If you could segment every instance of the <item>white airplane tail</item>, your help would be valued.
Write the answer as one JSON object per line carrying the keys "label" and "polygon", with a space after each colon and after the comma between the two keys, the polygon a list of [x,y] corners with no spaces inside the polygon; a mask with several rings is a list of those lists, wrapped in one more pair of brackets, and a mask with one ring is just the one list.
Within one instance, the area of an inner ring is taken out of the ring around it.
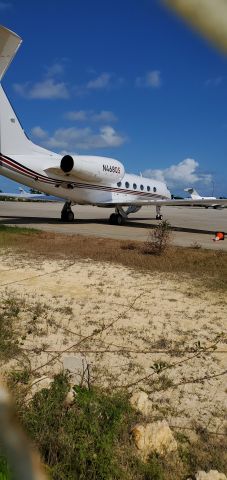
{"label": "white airplane tail", "polygon": [[191,187],[192,188],[187,188],[183,190],[187,192],[190,194],[191,198],[195,200],[195,199],[199,199],[202,198],[195,189]]}
{"label": "white airplane tail", "polygon": [[[16,154],[18,155],[23,154],[28,154],[34,151],[34,144],[27,138],[15,113],[1,85],[0,86],[0,153],[8,156]],[[23,40],[18,35],[2,26],[0,26],[0,83]]]}

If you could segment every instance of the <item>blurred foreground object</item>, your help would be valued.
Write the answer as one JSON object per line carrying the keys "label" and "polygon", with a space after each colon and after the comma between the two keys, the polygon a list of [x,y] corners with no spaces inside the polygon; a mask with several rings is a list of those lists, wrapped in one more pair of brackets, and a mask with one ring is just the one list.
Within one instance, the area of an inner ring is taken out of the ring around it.
{"label": "blurred foreground object", "polygon": [[0,454],[6,457],[11,471],[13,480],[44,480],[47,478],[43,473],[41,469],[41,464],[38,456],[32,449],[25,435],[19,426],[14,416],[14,412],[12,402],[9,394],[4,384],[0,380]]}
{"label": "blurred foreground object", "polygon": [[204,36],[211,41],[227,55],[227,0],[162,0],[163,3],[179,14]]}

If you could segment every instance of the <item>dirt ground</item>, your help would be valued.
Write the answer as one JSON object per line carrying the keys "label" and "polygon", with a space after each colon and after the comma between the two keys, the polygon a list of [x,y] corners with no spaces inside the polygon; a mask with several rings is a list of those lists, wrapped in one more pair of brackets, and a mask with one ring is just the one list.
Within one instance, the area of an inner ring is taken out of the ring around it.
{"label": "dirt ground", "polygon": [[190,428],[197,424],[219,433],[224,431],[227,406],[227,344],[226,313],[227,299],[225,293],[208,291],[190,277],[163,273],[141,272],[126,267],[84,259],[72,260],[53,260],[27,259],[25,254],[15,256],[11,253],[1,255],[0,271],[1,303],[7,296],[22,301],[16,327],[19,335],[24,358],[11,362],[5,368],[24,366],[28,361],[36,385],[42,377],[52,377],[62,366],[66,357],[77,357],[89,364],[90,382],[112,388],[122,387],[134,391],[143,389],[148,393],[153,405],[152,418],[165,418],[173,426]]}

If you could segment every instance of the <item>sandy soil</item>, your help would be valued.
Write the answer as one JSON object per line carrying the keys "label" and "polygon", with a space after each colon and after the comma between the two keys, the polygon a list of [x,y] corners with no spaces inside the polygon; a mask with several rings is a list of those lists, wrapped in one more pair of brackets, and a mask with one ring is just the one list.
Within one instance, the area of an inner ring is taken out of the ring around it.
{"label": "sandy soil", "polygon": [[11,254],[1,256],[0,264],[1,304],[7,296],[21,302],[19,319],[16,325],[25,356],[18,360],[20,368],[25,366],[27,360],[31,365],[37,386],[41,377],[50,377],[61,368],[65,360],[71,356],[81,358],[90,365],[90,382],[116,388],[122,385],[132,391],[140,389],[146,390],[153,404],[153,418],[166,418],[171,425],[190,427],[196,423],[204,425],[211,431],[223,431],[227,405],[227,344],[226,313],[227,298],[223,293],[209,292],[189,278],[153,273],[143,273],[120,266],[83,260],[57,262],[53,261],[27,260],[23,255],[16,258]]}

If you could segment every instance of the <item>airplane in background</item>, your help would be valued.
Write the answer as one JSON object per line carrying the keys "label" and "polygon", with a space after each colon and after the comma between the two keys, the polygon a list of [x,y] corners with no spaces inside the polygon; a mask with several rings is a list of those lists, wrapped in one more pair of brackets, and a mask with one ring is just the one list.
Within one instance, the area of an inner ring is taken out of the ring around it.
{"label": "airplane in background", "polygon": [[37,194],[31,193],[24,190],[23,188],[19,187],[19,193],[1,192],[0,193],[0,197],[8,198],[25,199],[39,200],[40,199],[46,199],[50,198],[48,196],[41,193]]}
{"label": "airplane in background", "polygon": [[[200,196],[198,192],[192,187],[184,189],[185,192],[188,192],[193,200],[217,200],[217,198],[213,196]],[[219,209],[224,207],[224,205],[214,203],[210,205],[196,205],[199,206],[205,206],[203,207],[208,208],[210,207],[215,209]]]}
{"label": "airplane in background", "polygon": [[27,200],[31,200],[36,201],[36,200],[41,201],[62,201],[62,199],[55,196],[39,193],[31,193],[27,191],[20,187],[19,188],[19,192],[21,193],[0,192],[0,198],[5,198],[3,199],[11,198]]}
{"label": "airplane in background", "polygon": [[[92,205],[115,209],[115,213],[110,214],[109,222],[113,225],[122,225],[127,218],[129,214],[137,212],[142,206],[152,205],[156,207],[156,220],[162,220],[161,206],[179,206],[200,204],[207,205],[213,204],[213,200],[171,199],[171,194],[165,183],[152,179],[126,173],[123,164],[116,159],[98,156],[84,155],[73,155],[67,154],[63,156],[41,147],[30,141],[24,132],[15,113],[12,108],[3,89],[0,84],[0,174],[29,187],[47,194],[63,198],[65,202],[61,214],[61,220],[69,222],[74,221],[74,214],[71,208],[74,205]],[[17,34],[0,25],[0,82],[21,44],[22,40]],[[216,204],[227,205],[227,199],[219,200]]]}

